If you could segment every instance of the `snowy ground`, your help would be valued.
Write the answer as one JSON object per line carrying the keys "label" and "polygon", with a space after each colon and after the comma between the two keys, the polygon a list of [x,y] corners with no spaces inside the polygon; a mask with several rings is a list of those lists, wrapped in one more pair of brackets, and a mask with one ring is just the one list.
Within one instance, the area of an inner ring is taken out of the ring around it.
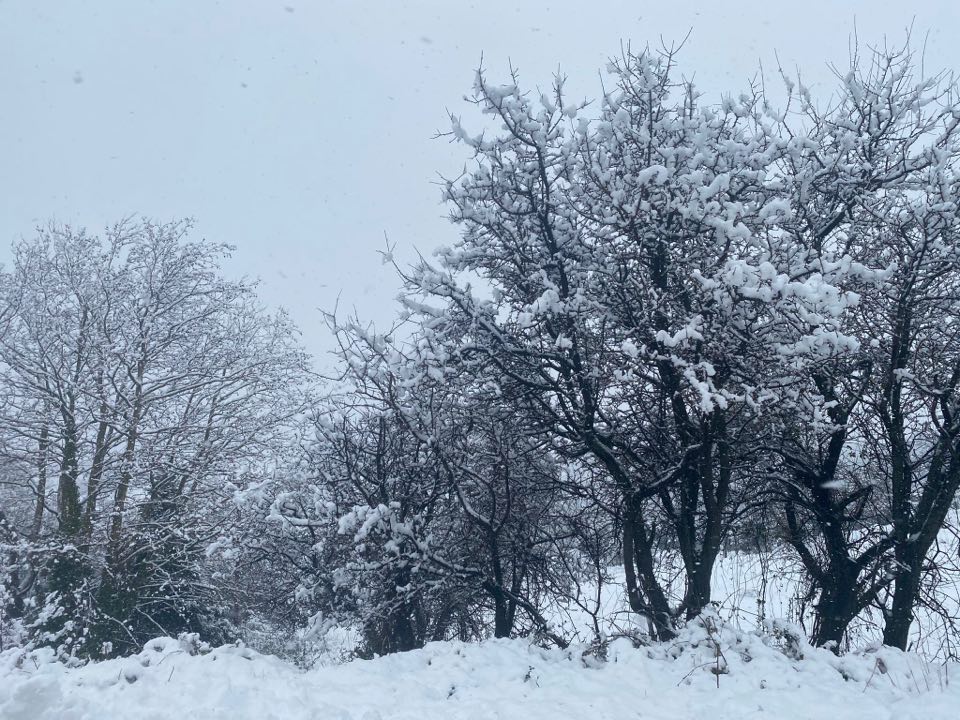
{"label": "snowy ground", "polygon": [[[743,631],[759,630],[770,619],[785,619],[810,629],[814,622],[812,598],[805,598],[807,585],[803,572],[790,549],[780,548],[770,552],[723,552],[717,560],[712,579],[712,593],[717,613],[723,621]],[[591,613],[597,614],[601,631],[611,636],[637,629],[637,617],[627,609],[622,567],[608,568],[608,575],[597,603],[595,583],[586,583],[581,603],[567,602],[546,612],[563,636],[586,642],[594,636]],[[931,662],[960,656],[960,628],[950,627],[945,617],[925,607],[918,607],[908,647]],[[960,575],[954,567],[958,551],[957,540],[944,531],[937,560],[944,569],[933,598],[949,616],[960,617]],[[876,610],[864,612],[849,627],[850,647],[860,648],[879,641],[882,636],[882,619]],[[682,567],[679,557],[661,556],[661,578],[674,603],[678,602],[683,591]],[[342,645],[340,637],[332,639]]]}
{"label": "snowy ground", "polygon": [[[611,642],[606,660],[588,651],[595,588],[585,584],[584,609],[571,604],[550,613],[563,633],[584,641],[569,651],[543,650],[523,640],[492,640],[481,644],[433,643],[422,650],[368,661],[337,662],[349,653],[358,636],[338,627],[297,649],[277,637],[261,644],[316,666],[307,672],[286,661],[245,648],[225,647],[197,654],[195,645],[171,639],[153,640],[138,656],[67,669],[47,652],[26,654],[15,649],[0,654],[0,720],[181,720],[248,719],[321,720],[456,719],[622,718],[671,719],[777,718],[787,720],[828,717],[832,720],[953,719],[960,716],[960,662],[943,663],[943,636],[923,613],[913,636],[919,653],[904,653],[867,644],[875,634],[867,621],[854,628],[856,645],[867,649],[837,657],[799,641],[793,653],[781,630],[771,636],[769,618],[798,618],[800,578],[788,554],[729,553],[720,558],[714,577],[716,616],[685,629],[675,643],[636,649],[625,639]],[[598,603],[601,630],[612,635],[632,629],[637,618],[624,612],[620,570],[612,567]]]}
{"label": "snowy ground", "polygon": [[0,655],[0,717],[4,720],[178,720],[183,719],[386,720],[390,718],[442,719],[637,718],[682,720],[688,718],[777,718],[788,720],[818,717],[933,720],[956,718],[960,700],[960,665],[930,665],[914,656],[883,648],[837,658],[825,651],[802,647],[803,659],[792,659],[777,640],[728,628],[712,632],[700,624],[685,631],[679,641],[668,645],[634,649],[625,639],[612,643],[605,662],[576,651],[543,650],[520,640],[490,641],[477,645],[437,642],[419,651],[303,672],[275,658],[232,646],[192,655],[190,647],[173,639],[153,640],[139,656],[68,669],[42,655],[25,657],[9,651]]}

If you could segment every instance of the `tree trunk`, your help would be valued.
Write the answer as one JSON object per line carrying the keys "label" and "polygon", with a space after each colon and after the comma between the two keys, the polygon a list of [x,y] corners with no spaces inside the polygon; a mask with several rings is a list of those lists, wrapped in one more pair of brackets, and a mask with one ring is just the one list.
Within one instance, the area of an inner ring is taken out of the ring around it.
{"label": "tree trunk", "polygon": [[87,485],[87,495],[84,514],[84,535],[89,539],[92,533],[94,519],[97,506],[97,494],[99,490],[99,485],[105,468],[106,456],[110,442],[110,427],[106,419],[107,407],[105,402],[101,404],[101,419],[99,423],[94,452],[93,462],[89,473]]}
{"label": "tree trunk", "polygon": [[817,616],[811,642],[815,646],[828,647],[835,653],[839,654],[844,637],[850,624],[859,611],[856,592],[851,587],[850,581],[846,578],[839,577],[835,580],[828,582],[826,587],[821,590],[821,598],[817,605]]}
{"label": "tree trunk", "polygon": [[78,482],[79,469],[78,464],[78,446],[75,426],[71,412],[64,410],[65,422],[63,442],[63,451],[61,459],[58,489],[59,532],[70,537],[77,535],[81,528],[82,521]]}
{"label": "tree trunk", "polygon": [[698,616],[711,601],[712,572],[717,553],[709,552],[705,549],[698,556],[697,562],[693,568],[687,570],[687,587],[684,600],[686,608],[686,618],[690,620]]}
{"label": "tree trunk", "polygon": [[127,433],[127,440],[123,455],[120,477],[115,493],[113,513],[110,529],[110,544],[113,551],[119,548],[126,500],[131,482],[137,442],[139,435],[139,427],[143,410],[143,380],[145,364],[145,360],[141,360],[138,366],[137,382],[131,418]]}
{"label": "tree trunk", "polygon": [[906,650],[911,626],[914,618],[913,612],[919,591],[922,572],[919,559],[913,559],[908,568],[901,572],[896,578],[894,582],[893,600],[892,607],[886,615],[883,633],[883,644]]}
{"label": "tree trunk", "polygon": [[510,636],[513,624],[508,602],[503,592],[495,587],[491,593],[493,597],[495,609],[494,616],[494,636],[497,638],[506,638]]}
{"label": "tree trunk", "polygon": [[[905,650],[909,639],[909,633],[923,575],[923,564],[941,529],[960,488],[960,444],[957,437],[960,433],[960,427],[946,431],[942,430],[927,472],[923,492],[914,504],[910,503],[911,492],[902,503],[903,507],[894,518],[896,533],[895,556],[900,570],[894,581],[893,604],[885,618],[884,643]],[[908,486],[902,492],[910,491]]]}
{"label": "tree trunk", "polygon": [[655,574],[650,538],[647,533],[642,516],[642,507],[638,501],[629,501],[624,509],[622,546],[623,558],[628,598],[631,609],[636,613],[647,616],[650,620],[655,638],[659,640],[669,640],[676,636],[673,624],[673,618],[668,601]]}
{"label": "tree trunk", "polygon": [[30,537],[35,540],[39,537],[42,525],[45,506],[47,482],[47,469],[49,438],[49,430],[48,425],[44,424],[40,431],[37,470],[38,474],[37,489],[37,496]]}

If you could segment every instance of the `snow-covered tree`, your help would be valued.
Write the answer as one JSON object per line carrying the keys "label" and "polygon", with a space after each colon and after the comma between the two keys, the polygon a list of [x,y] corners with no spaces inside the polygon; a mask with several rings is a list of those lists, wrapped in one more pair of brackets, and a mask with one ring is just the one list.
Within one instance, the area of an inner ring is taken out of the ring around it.
{"label": "snow-covered tree", "polygon": [[957,166],[960,155],[960,109],[955,86],[945,77],[920,77],[909,48],[873,51],[854,59],[831,105],[818,109],[804,88],[790,84],[790,106],[778,131],[793,147],[780,169],[791,217],[783,228],[831,281],[856,294],[858,302],[844,310],[842,331],[857,339],[856,351],[812,368],[798,401],[789,406],[788,432],[777,444],[791,474],[783,485],[788,539],[795,546],[819,593],[816,643],[840,643],[847,625],[870,604],[883,608],[884,642],[904,648],[928,557],[960,487],[960,429],[956,411],[960,364],[957,319],[960,308],[960,261]]}
{"label": "snow-covered tree", "polygon": [[336,328],[343,343],[345,374],[341,391],[317,412],[317,438],[307,457],[316,480],[305,503],[302,493],[282,493],[273,513],[292,536],[325,536],[311,551],[339,544],[343,570],[335,584],[349,593],[332,592],[318,572],[309,593],[328,599],[327,611],[352,610],[365,629],[368,649],[377,652],[415,647],[430,639],[483,637],[488,631],[495,636],[552,632],[539,604],[547,585],[555,583],[559,565],[557,487],[560,468],[547,443],[523,423],[503,401],[500,387],[463,385],[412,360],[425,349],[408,348],[406,353],[387,339],[349,324]]}
{"label": "snow-covered tree", "polygon": [[[462,241],[406,274],[408,312],[420,321],[421,345],[431,348],[422,361],[436,373],[452,366],[486,383],[519,385],[515,410],[550,437],[553,448],[568,458],[586,459],[606,474],[613,492],[631,608],[650,617],[659,636],[669,636],[678,615],[695,616],[711,600],[710,578],[717,553],[733,522],[757,499],[758,457],[768,449],[765,413],[793,392],[806,367],[856,346],[839,328],[839,318],[854,298],[826,276],[784,228],[790,216],[780,166],[792,143],[775,132],[776,118],[757,91],[725,100],[719,108],[701,104],[692,85],[673,81],[673,53],[627,53],[610,67],[614,89],[605,93],[593,117],[586,105],[569,103],[558,80],[551,94],[534,97],[520,90],[515,76],[509,86],[494,86],[479,72],[473,101],[498,127],[472,136],[455,117],[452,137],[475,151],[474,168],[446,186],[445,195],[463,232]],[[676,605],[669,601],[656,572],[653,517],[664,517],[686,567],[686,592]]]}
{"label": "snow-covered tree", "polygon": [[195,629],[217,616],[217,591],[201,566],[205,548],[237,521],[232,496],[237,484],[255,478],[276,459],[288,436],[286,430],[306,399],[298,387],[306,366],[288,319],[263,312],[249,283],[223,280],[218,268],[228,246],[188,240],[189,223],[123,222],[99,237],[57,226],[17,245],[12,269],[2,277],[4,330],[0,336],[0,384],[6,398],[1,424],[5,461],[16,466],[15,480],[35,505],[21,530],[45,559],[32,580],[38,615],[35,624],[37,641],[61,645],[68,652],[97,653],[101,647],[134,647],[160,632]]}

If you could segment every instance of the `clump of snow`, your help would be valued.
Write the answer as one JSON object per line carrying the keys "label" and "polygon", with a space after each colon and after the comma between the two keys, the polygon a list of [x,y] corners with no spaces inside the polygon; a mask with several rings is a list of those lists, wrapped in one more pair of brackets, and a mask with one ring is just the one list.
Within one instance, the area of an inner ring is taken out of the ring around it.
{"label": "clump of snow", "polygon": [[952,682],[960,667],[926,663],[917,656],[881,647],[837,657],[827,650],[811,648],[796,629],[784,623],[772,624],[765,633],[740,631],[711,614],[691,623],[674,642],[637,647],[626,639],[562,650],[540,648],[522,640],[492,640],[476,645],[455,642],[433,643],[418,651],[302,671],[276,658],[233,645],[210,650],[186,638],[153,640],[136,656],[67,669],[48,653],[0,652],[0,718],[7,720],[78,720],[111,718],[163,720],[191,718],[352,720],[492,718],[704,718],[777,718],[788,720],[823,716],[836,720],[855,718],[954,718],[960,702],[960,684]]}

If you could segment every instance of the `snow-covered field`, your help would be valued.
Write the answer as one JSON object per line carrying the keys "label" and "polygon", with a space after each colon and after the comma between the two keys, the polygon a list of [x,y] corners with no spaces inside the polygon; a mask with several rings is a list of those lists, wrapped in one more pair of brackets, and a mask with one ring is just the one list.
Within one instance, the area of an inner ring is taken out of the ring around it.
{"label": "snow-covered field", "polygon": [[[768,552],[724,552],[717,559],[712,580],[712,594],[716,612],[722,621],[742,631],[760,630],[771,619],[783,619],[809,630],[814,622],[814,598],[806,597],[808,586],[801,569],[789,548],[781,548]],[[594,636],[593,612],[597,615],[600,630],[609,636],[645,629],[645,625],[637,626],[637,616],[630,612],[625,603],[626,594],[622,568],[611,566],[597,602],[596,583],[585,583],[579,604],[571,601],[549,609],[547,614],[563,636],[586,642]],[[937,614],[925,606],[917,607],[909,648],[931,662],[959,657],[960,628],[952,627],[945,616],[960,617],[960,575],[953,568],[949,560],[957,555],[956,541],[945,532],[937,561],[944,569],[931,600],[939,604],[945,614]],[[849,627],[849,647],[860,648],[878,642],[882,636],[882,619],[876,609],[861,614]],[[662,555],[661,560],[661,579],[673,602],[678,604],[683,592],[682,566],[678,556]],[[338,636],[330,640],[342,651],[343,639]]]}
{"label": "snow-covered field", "polygon": [[611,643],[605,661],[582,650],[544,650],[521,640],[491,640],[482,644],[434,643],[419,651],[305,671],[245,648],[227,647],[197,654],[192,644],[166,638],[153,641],[137,656],[68,669],[42,654],[26,656],[12,651],[0,654],[0,717],[4,720],[179,720],[183,719],[386,720],[390,718],[442,719],[653,718],[687,719],[761,718],[846,720],[851,718],[944,720],[956,718],[960,700],[960,664],[928,664],[916,656],[882,648],[836,657],[826,651],[800,646],[802,658],[797,659],[782,638],[742,632],[729,626],[717,631],[710,621],[686,629],[674,644],[635,648],[625,639]]}

